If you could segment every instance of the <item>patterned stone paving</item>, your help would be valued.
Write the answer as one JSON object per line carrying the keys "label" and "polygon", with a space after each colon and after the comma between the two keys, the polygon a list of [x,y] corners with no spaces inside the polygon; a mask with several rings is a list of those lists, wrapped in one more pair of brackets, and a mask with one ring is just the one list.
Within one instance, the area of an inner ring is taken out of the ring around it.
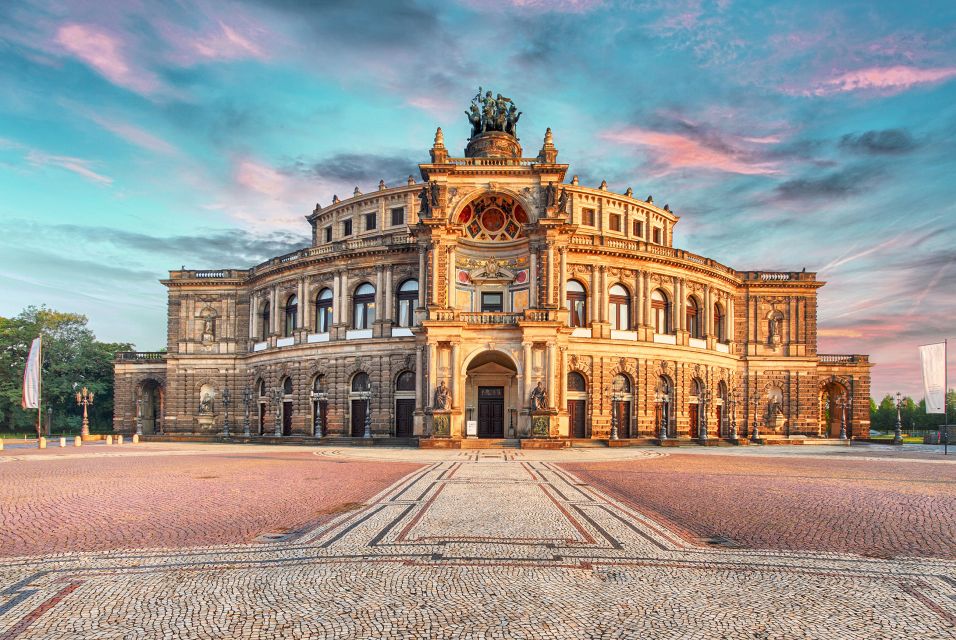
{"label": "patterned stone paving", "polygon": [[[358,508],[280,542],[168,550],[136,550],[9,558],[0,569],[0,640],[52,638],[316,638],[410,638],[956,638],[956,561],[923,558],[873,559],[849,554],[759,551],[699,546],[558,466],[549,456],[525,456],[517,452],[449,452],[421,457],[428,462]],[[628,452],[633,464],[649,463],[666,453],[652,449]],[[323,450],[321,457],[343,455]]]}

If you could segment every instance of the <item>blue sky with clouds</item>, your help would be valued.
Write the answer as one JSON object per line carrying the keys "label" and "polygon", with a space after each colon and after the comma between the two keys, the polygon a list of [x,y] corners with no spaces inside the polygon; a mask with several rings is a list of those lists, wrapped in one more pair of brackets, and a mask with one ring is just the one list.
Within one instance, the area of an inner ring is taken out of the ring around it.
{"label": "blue sky with clouds", "polygon": [[680,216],[675,244],[741,269],[812,269],[830,283],[820,292],[820,350],[872,354],[875,393],[919,391],[915,345],[947,337],[956,339],[956,230],[956,4],[949,2],[764,2],[686,0],[614,3],[591,0],[464,0],[449,2],[251,0],[152,2],[26,0],[0,6],[0,314],[13,315],[29,303],[85,313],[98,336],[152,350],[163,345],[165,293],[158,281],[169,268],[244,267],[309,242],[304,217],[316,203],[405,178],[425,159],[436,126],[442,126],[451,149],[462,149],[469,129],[463,112],[479,84],[512,97],[524,112],[518,131],[526,148],[536,150],[545,127],[552,126],[561,159],[587,184],[608,183],[670,204]]}

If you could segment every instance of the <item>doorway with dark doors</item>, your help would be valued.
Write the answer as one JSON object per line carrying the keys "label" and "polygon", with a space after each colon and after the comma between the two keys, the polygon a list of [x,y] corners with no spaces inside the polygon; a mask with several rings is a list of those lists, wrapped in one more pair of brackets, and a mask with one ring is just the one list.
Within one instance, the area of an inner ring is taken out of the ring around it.
{"label": "doorway with dark doors", "polygon": [[490,387],[480,386],[478,390],[478,438],[503,438],[504,432],[504,387]]}

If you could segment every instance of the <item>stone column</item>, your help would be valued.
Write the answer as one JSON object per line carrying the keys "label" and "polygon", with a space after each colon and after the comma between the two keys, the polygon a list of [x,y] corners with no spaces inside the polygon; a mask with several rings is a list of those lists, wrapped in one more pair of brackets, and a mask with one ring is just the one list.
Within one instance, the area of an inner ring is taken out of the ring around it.
{"label": "stone column", "polygon": [[384,320],[390,323],[394,320],[394,303],[393,274],[393,264],[388,264],[385,269],[385,282],[384,297],[385,303],[384,314]]}
{"label": "stone column", "polygon": [[560,298],[558,301],[558,306],[563,308],[566,304],[567,294],[567,281],[568,277],[567,270],[567,260],[566,258],[567,250],[566,246],[560,249],[560,271],[559,276],[560,288],[559,292]]}
{"label": "stone column", "polygon": [[521,399],[519,409],[527,406],[528,396],[532,387],[531,382],[531,377],[533,365],[532,360],[532,342],[522,342],[523,355],[523,359]]}
{"label": "stone column", "polygon": [[416,363],[415,376],[416,381],[415,388],[415,401],[416,411],[421,411],[423,408],[423,391],[422,387],[423,383],[423,352],[424,346],[420,345],[416,345],[415,350]]}
{"label": "stone column", "polygon": [[608,309],[607,298],[607,274],[605,265],[599,265],[599,287],[597,292],[598,296],[598,300],[597,300],[600,322],[607,322]]}
{"label": "stone column", "polygon": [[553,341],[547,343],[547,359],[545,371],[546,373],[546,383],[550,407],[555,407],[555,392],[557,388],[556,379],[556,345]]}
{"label": "stone column", "polygon": [[634,278],[634,301],[633,306],[635,310],[635,320],[636,324],[635,328],[640,327],[644,325],[644,307],[643,302],[645,294],[642,289],[643,280],[640,271],[636,271]]}
{"label": "stone column", "polygon": [[427,249],[423,246],[419,246],[419,278],[418,307],[421,308],[426,306],[426,293],[428,282],[428,275],[426,267]]}
{"label": "stone column", "polygon": [[556,405],[559,410],[567,410],[567,396],[568,392],[567,383],[567,347],[562,345],[559,349],[560,358],[557,369],[559,377],[558,382],[560,390],[560,396]]}
{"label": "stone column", "polygon": [[704,285],[703,303],[704,307],[703,312],[703,335],[708,338],[712,332],[712,315],[711,292],[709,285]]}
{"label": "stone column", "polygon": [[531,276],[530,281],[530,297],[529,304],[531,308],[538,308],[538,285],[539,281],[538,274],[538,270],[537,249],[535,245],[530,245],[530,272]]}
{"label": "stone column", "polygon": [[652,305],[651,300],[652,290],[649,272],[645,271],[643,273],[643,280],[644,298],[643,302],[644,312],[644,323],[649,326],[652,324],[651,318],[652,314]]}
{"label": "stone column", "polygon": [[376,268],[375,300],[376,308],[376,321],[382,320],[382,315],[384,312],[385,301],[384,282],[384,265],[379,264]]}
{"label": "stone column", "polygon": [[675,332],[679,331],[681,327],[680,324],[681,293],[680,286],[680,281],[675,275],[673,278],[673,299],[671,307],[672,319],[671,326]]}
{"label": "stone column", "polygon": [[348,304],[349,294],[349,279],[347,270],[342,270],[340,277],[340,284],[339,319],[339,323],[345,326],[349,326],[351,311]]}
{"label": "stone column", "polygon": [[450,308],[454,308],[455,284],[455,249],[454,245],[448,246],[447,257],[448,262],[446,278],[447,282],[446,291],[446,306]]}
{"label": "stone column", "polygon": [[270,334],[276,334],[279,332],[279,321],[280,311],[278,303],[278,285],[272,286],[271,295],[271,301]]}
{"label": "stone column", "polygon": [[459,386],[459,354],[460,352],[459,343],[456,342],[451,345],[450,373],[449,378],[450,396],[453,404],[450,408],[454,409],[461,406],[461,402],[459,396],[461,384]]}
{"label": "stone column", "polygon": [[425,393],[425,404],[431,406],[431,399],[430,394],[432,394],[437,382],[437,371],[438,367],[437,358],[437,345],[431,342],[428,346],[427,378],[428,384]]}
{"label": "stone column", "polygon": [[254,343],[258,338],[257,328],[258,320],[258,314],[257,312],[259,304],[258,296],[257,292],[250,295],[249,308],[249,337]]}
{"label": "stone column", "polygon": [[590,295],[588,298],[589,307],[588,311],[589,321],[593,323],[599,321],[598,314],[598,294],[599,284],[597,267],[592,267],[590,287]]}
{"label": "stone column", "polygon": [[546,248],[547,254],[547,268],[545,282],[546,287],[545,298],[546,303],[550,305],[554,303],[553,297],[554,295],[554,290],[553,283],[555,275],[554,250],[553,242],[547,242]]}
{"label": "stone column", "polygon": [[306,315],[308,307],[305,293],[307,289],[306,286],[305,279],[300,279],[298,285],[297,298],[298,296],[297,315],[296,322],[299,329],[305,328],[307,319]]}
{"label": "stone column", "polygon": [[432,290],[431,305],[440,306],[439,291],[441,278],[439,272],[439,251],[441,250],[441,246],[435,243],[432,248],[432,263],[431,268]]}

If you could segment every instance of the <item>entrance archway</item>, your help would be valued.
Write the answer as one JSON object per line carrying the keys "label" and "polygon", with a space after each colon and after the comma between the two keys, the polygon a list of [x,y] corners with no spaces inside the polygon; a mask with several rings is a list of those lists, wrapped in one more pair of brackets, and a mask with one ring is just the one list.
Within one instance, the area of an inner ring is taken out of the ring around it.
{"label": "entrance archway", "polygon": [[[841,382],[834,380],[826,381],[820,388],[820,405],[820,436],[831,438],[839,438],[841,429],[841,399],[849,400],[848,389]],[[846,406],[846,419],[847,437],[851,437],[851,418],[850,405]]]}
{"label": "entrance archway", "polygon": [[137,414],[142,422],[142,434],[162,433],[163,397],[163,387],[158,381],[151,379],[140,382],[139,397],[140,403]]}
{"label": "entrance archway", "polygon": [[484,351],[475,356],[467,365],[465,385],[465,405],[467,409],[467,420],[477,420],[478,438],[493,438],[514,437],[520,403],[517,380],[517,366],[510,356],[500,351]]}

